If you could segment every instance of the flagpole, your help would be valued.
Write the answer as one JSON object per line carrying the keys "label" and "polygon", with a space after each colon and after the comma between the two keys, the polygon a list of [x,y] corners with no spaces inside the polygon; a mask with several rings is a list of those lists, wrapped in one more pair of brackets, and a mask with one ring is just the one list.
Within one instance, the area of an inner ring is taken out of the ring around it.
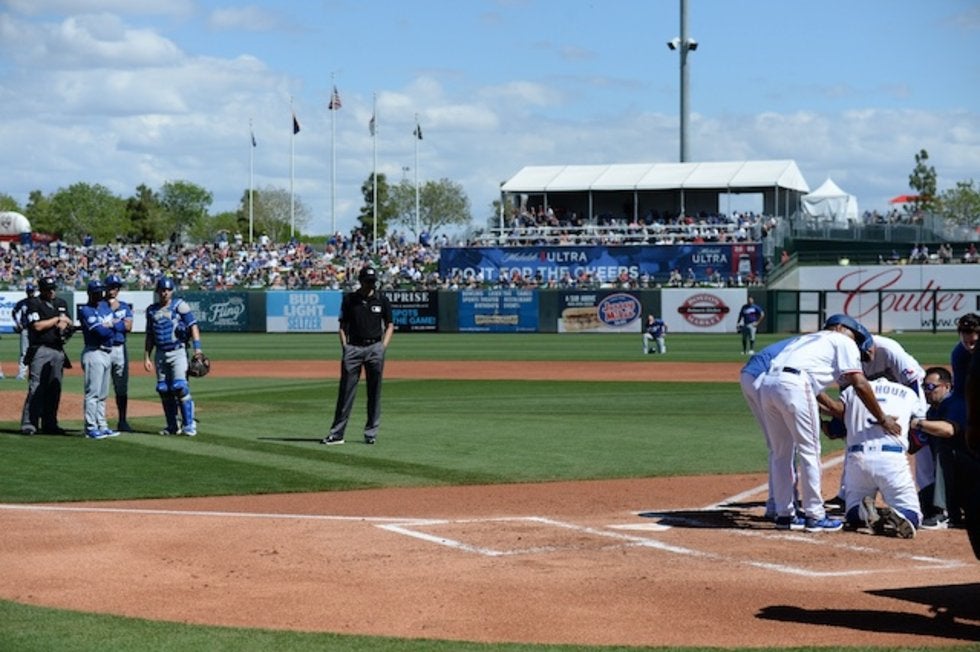
{"label": "flagpole", "polygon": [[254,225],[253,203],[254,171],[254,152],[256,145],[252,123],[252,119],[250,117],[250,133],[251,137],[250,150],[250,176],[248,202],[249,226],[249,246],[253,244]]}
{"label": "flagpole", "polygon": [[372,200],[373,208],[373,247],[376,254],[378,245],[377,240],[377,227],[378,217],[377,194],[377,133],[378,129],[377,118],[377,94],[374,92],[373,101],[372,126],[373,150],[373,196]]}
{"label": "flagpole", "polygon": [[295,113],[293,109],[293,98],[290,96],[290,104],[292,123],[290,126],[291,133],[290,144],[290,236],[294,238],[294,218],[295,212],[294,189],[294,145],[296,130],[296,120]]}
{"label": "flagpole", "polygon": [[416,112],[415,117],[416,127],[414,132],[415,148],[415,231],[416,241],[418,241],[420,236],[419,185],[419,144],[421,132],[418,120],[418,115]]}
{"label": "flagpole", "polygon": [[332,94],[330,102],[328,106],[331,111],[331,236],[336,234],[335,200],[336,192],[336,150],[335,146],[336,140],[336,111],[340,107],[335,105],[335,100],[338,96],[336,92],[336,86],[334,80],[334,75],[332,72],[331,77]]}

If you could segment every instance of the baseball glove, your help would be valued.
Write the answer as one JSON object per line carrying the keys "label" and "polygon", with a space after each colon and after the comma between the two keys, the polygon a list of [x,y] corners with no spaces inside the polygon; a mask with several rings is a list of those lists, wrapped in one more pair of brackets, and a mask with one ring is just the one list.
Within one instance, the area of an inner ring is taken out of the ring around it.
{"label": "baseball glove", "polygon": [[204,377],[210,372],[211,364],[209,359],[203,352],[196,352],[189,362],[187,374],[192,377]]}

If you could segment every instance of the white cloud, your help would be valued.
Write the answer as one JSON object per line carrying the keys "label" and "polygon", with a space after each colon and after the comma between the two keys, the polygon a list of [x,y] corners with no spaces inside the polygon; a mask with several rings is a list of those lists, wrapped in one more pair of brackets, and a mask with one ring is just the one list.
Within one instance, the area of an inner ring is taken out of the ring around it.
{"label": "white cloud", "polygon": [[128,15],[162,15],[183,16],[192,13],[194,6],[193,0],[27,0],[5,0],[4,4],[13,12],[28,15],[61,14],[82,14],[107,12]]}
{"label": "white cloud", "polygon": [[217,9],[210,14],[208,22],[211,28],[221,30],[240,30],[256,32],[273,31],[283,27],[284,23],[280,15],[253,5],[235,7],[229,7]]}

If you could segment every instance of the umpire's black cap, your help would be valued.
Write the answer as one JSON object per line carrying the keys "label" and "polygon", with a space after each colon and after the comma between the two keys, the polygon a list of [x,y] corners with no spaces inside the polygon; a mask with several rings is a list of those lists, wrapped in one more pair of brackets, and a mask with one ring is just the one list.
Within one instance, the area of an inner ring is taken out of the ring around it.
{"label": "umpire's black cap", "polygon": [[40,292],[41,291],[57,290],[57,283],[53,277],[45,277],[40,280],[39,285]]}
{"label": "umpire's black cap", "polygon": [[361,269],[358,275],[358,280],[362,283],[376,283],[377,279],[377,271],[373,267],[367,266]]}

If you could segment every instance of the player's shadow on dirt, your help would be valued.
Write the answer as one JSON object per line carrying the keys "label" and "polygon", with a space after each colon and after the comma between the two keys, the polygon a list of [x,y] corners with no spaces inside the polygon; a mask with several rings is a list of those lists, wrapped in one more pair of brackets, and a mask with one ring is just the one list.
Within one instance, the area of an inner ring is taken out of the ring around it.
{"label": "player's shadow on dirt", "polygon": [[719,508],[716,509],[659,511],[638,513],[639,517],[655,519],[662,525],[681,528],[736,529],[756,527],[753,523],[754,517],[738,510]]}
{"label": "player's shadow on dirt", "polygon": [[928,605],[932,616],[896,611],[853,610],[841,609],[805,609],[793,606],[779,605],[764,608],[757,615],[759,619],[849,628],[857,630],[896,634],[905,634],[938,637],[973,642],[980,640],[980,583],[954,585],[943,585],[867,591],[872,595],[893,598]]}

